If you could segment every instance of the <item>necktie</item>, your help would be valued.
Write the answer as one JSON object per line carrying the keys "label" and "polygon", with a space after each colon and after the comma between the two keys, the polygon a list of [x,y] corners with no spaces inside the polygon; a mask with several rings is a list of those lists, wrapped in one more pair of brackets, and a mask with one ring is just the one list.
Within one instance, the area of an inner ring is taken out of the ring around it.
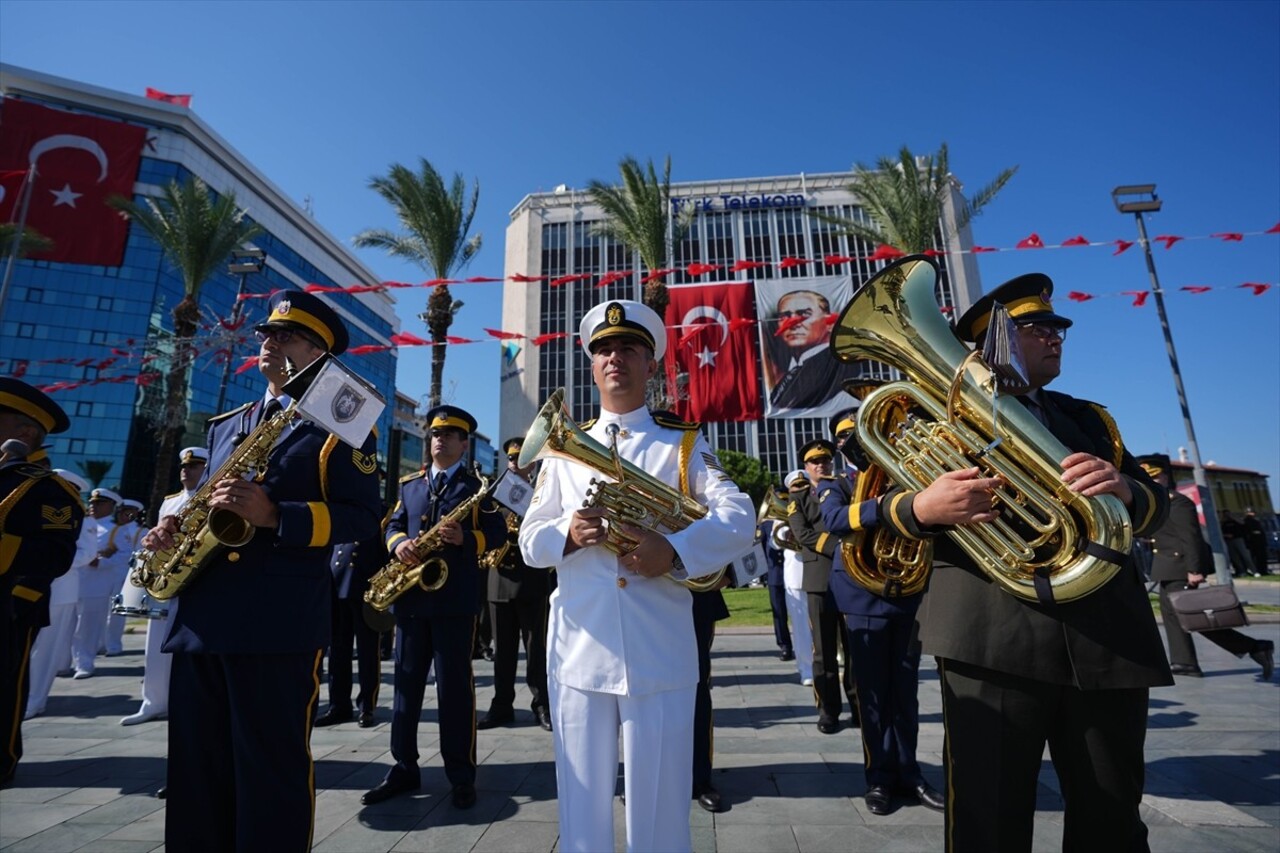
{"label": "necktie", "polygon": [[443,492],[446,481],[446,474],[443,472],[438,472],[435,476],[433,482],[433,488],[434,494],[438,496]]}
{"label": "necktie", "polygon": [[282,410],[282,406],[278,400],[272,398],[264,406],[260,423],[268,421],[273,416]]}
{"label": "necktie", "polygon": [[1047,426],[1047,419],[1043,408],[1031,395],[1026,395],[1019,398],[1034,417],[1043,425]]}

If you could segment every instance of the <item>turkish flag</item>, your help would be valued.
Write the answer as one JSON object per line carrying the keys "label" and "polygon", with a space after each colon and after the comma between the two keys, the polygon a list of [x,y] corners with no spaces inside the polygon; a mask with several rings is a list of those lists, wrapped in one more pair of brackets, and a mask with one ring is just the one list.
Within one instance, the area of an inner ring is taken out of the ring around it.
{"label": "turkish flag", "polygon": [[669,302],[665,318],[668,334],[666,365],[669,387],[676,388],[676,413],[685,420],[703,422],[752,421],[763,416],[753,331],[756,319],[751,285],[740,283],[673,287],[668,289]]}
{"label": "turkish flag", "polygon": [[150,87],[146,87],[145,92],[145,96],[149,99],[157,100],[190,109],[192,94],[172,94]]}
{"label": "turkish flag", "polygon": [[[31,254],[32,258],[69,263],[116,266],[122,263],[129,222],[105,204],[108,197],[117,194],[131,199],[146,136],[146,128],[110,120],[58,110],[7,97],[0,108],[0,174],[36,167],[25,224],[55,242],[52,252]],[[18,222],[25,174],[12,176],[0,176],[0,221]]]}

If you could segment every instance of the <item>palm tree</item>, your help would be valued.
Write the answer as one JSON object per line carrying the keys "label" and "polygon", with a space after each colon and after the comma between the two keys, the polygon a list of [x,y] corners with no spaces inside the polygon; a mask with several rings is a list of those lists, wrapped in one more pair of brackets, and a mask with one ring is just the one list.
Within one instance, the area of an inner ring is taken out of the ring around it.
{"label": "palm tree", "polygon": [[[688,215],[672,217],[670,213],[670,155],[666,157],[663,176],[659,181],[651,158],[643,171],[636,158],[628,155],[620,161],[619,166],[622,182],[620,186],[607,185],[597,180],[590,181],[587,190],[591,198],[604,212],[606,219],[594,228],[595,233],[612,238],[640,254],[642,262],[650,272],[665,268],[673,244],[681,238],[691,223],[692,209]],[[645,284],[643,302],[664,318],[668,300],[666,283],[659,278]]]}
{"label": "palm tree", "polygon": [[183,437],[187,413],[188,369],[194,354],[191,343],[198,329],[200,291],[203,284],[227,259],[232,251],[262,232],[262,227],[246,220],[232,193],[215,197],[198,177],[182,183],[173,180],[162,189],[159,199],[147,198],[141,203],[118,196],[111,198],[108,203],[122,212],[157,243],[168,260],[181,274],[185,296],[172,310],[175,351],[169,368],[152,491],[148,506],[158,508],[167,492],[175,449]]}
{"label": "palm tree", "polygon": [[[455,173],[449,186],[426,158],[420,158],[420,169],[417,174],[402,164],[393,164],[386,176],[371,178],[369,186],[393,207],[405,233],[397,233],[384,229],[368,229],[354,236],[354,245],[363,248],[384,248],[390,256],[413,262],[431,273],[435,279],[446,279],[470,262],[482,246],[482,234],[467,237],[477,208],[480,188],[477,179],[468,202],[466,198],[466,184],[461,174]],[[432,368],[429,404],[432,408],[440,403],[448,331],[462,302],[453,300],[446,284],[434,286],[422,316],[432,338]]]}
{"label": "palm tree", "polygon": [[77,466],[95,489],[99,486],[113,467],[115,463],[109,460],[98,460],[91,459],[77,461]]}
{"label": "palm tree", "polygon": [[[823,215],[819,217],[840,227],[847,235],[861,239],[873,246],[886,244],[908,253],[922,252],[934,248],[934,237],[941,222],[945,200],[950,196],[954,179],[949,172],[947,145],[944,141],[936,155],[915,156],[905,145],[900,151],[898,161],[881,156],[874,170],[860,163],[855,166],[855,175],[848,188],[871,218],[869,222]],[[960,196],[955,225],[957,230],[963,229],[998,193],[1017,171],[1016,166],[1000,172],[996,179],[968,198]],[[944,244],[949,235],[944,229],[943,238]]]}
{"label": "palm tree", "polygon": [[[17,257],[21,259],[33,254],[49,252],[55,247],[52,240],[28,226],[23,229],[18,245]],[[11,253],[12,246],[17,227],[15,223],[0,223],[0,258],[7,258]]]}

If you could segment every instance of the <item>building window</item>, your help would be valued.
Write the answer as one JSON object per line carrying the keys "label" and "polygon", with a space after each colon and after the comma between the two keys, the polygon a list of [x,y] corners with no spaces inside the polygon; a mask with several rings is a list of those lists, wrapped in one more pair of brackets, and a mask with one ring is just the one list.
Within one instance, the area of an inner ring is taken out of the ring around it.
{"label": "building window", "polygon": [[17,336],[25,338],[34,338],[36,334],[36,328],[35,324],[25,323],[18,323]]}
{"label": "building window", "polygon": [[68,454],[83,454],[85,451],[85,439],[69,439],[68,446]]}
{"label": "building window", "polygon": [[25,294],[25,301],[35,303],[42,303],[44,300],[44,290],[40,288],[27,288]]}
{"label": "building window", "polygon": [[97,310],[108,311],[114,310],[114,300],[112,297],[104,296],[97,296]]}
{"label": "building window", "polygon": [[81,401],[76,403],[74,415],[77,417],[91,417],[93,414],[94,403]]}
{"label": "building window", "polygon": [[105,344],[108,340],[108,332],[100,330],[91,330],[90,337],[90,344]]}

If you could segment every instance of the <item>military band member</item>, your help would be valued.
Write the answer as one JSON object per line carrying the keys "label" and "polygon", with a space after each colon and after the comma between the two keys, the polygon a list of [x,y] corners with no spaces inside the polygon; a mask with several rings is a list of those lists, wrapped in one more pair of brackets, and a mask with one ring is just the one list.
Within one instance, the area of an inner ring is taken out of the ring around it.
{"label": "military band member", "polygon": [[[213,485],[208,507],[233,512],[257,529],[247,544],[218,551],[197,579],[184,588],[163,649],[172,655],[165,843],[170,850],[307,850],[312,839],[315,789],[309,739],[318,697],[319,667],[330,633],[329,553],[333,543],[359,540],[377,533],[379,506],[374,435],[355,450],[311,421],[296,419],[285,426],[261,479],[225,478]],[[292,402],[283,390],[293,366],[302,369],[327,352],[337,355],[346,349],[349,335],[338,314],[319,297],[300,291],[282,291],[272,296],[269,318],[255,329],[260,342],[259,369],[268,384],[262,398],[210,421],[208,472],[215,472],[254,430]],[[177,531],[174,516],[167,516],[146,536],[148,549],[171,547]]]}
{"label": "military band member", "polygon": [[[515,519],[514,530],[510,524],[505,534],[509,545],[502,562],[488,572],[488,597],[494,641],[494,696],[486,716],[478,721],[477,728],[485,730],[514,722],[515,684],[519,646],[523,641],[526,657],[526,684],[531,694],[531,709],[536,721],[544,730],[551,731],[552,725],[547,694],[546,653],[547,610],[552,574],[544,570],[528,567],[521,556],[518,543],[519,519],[509,515],[510,510],[503,510],[504,517]],[[528,482],[535,465],[520,469],[518,462],[523,438],[511,438],[504,443],[509,475]]]}
{"label": "military band member", "polygon": [[[76,544],[75,556],[68,571],[53,581],[49,595],[49,624],[41,629],[32,648],[30,663],[30,689],[24,720],[45,714],[49,693],[60,668],[67,666],[71,657],[71,645],[76,619],[79,584],[79,569],[93,559],[97,549],[96,525],[87,517],[82,523]],[[89,483],[79,475],[64,469],[53,469],[55,473],[82,495],[90,490]]]}
{"label": "military band member", "polygon": [[792,534],[800,546],[800,557],[803,563],[803,589],[806,595],[809,625],[812,642],[812,672],[814,696],[818,712],[817,729],[825,735],[839,732],[842,706],[842,687],[838,662],[839,616],[830,589],[832,558],[839,543],[839,538],[828,533],[823,522],[815,492],[817,484],[833,474],[834,447],[823,438],[806,443],[800,450],[801,462],[809,481],[809,489],[792,489],[788,509],[788,521]]}
{"label": "military band member", "polygon": [[590,481],[600,475],[588,466],[555,458],[545,461],[518,540],[528,565],[557,568],[548,633],[548,677],[554,733],[561,851],[596,851],[614,848],[613,795],[618,764],[619,728],[622,733],[627,850],[690,850],[689,822],[695,693],[699,675],[689,589],[671,580],[708,575],[725,565],[725,555],[745,553],[754,537],[754,520],[749,498],[737,490],[694,425],[650,413],[645,404],[647,383],[656,375],[667,337],[658,314],[638,302],[620,300],[599,305],[584,316],[579,333],[602,404],[599,419],[583,426],[589,436],[660,481],[680,490],[708,508],[707,515],[677,532],[664,534],[627,525],[622,529],[639,543],[619,557],[603,546],[612,521],[603,508],[582,509]]}
{"label": "military band member", "polygon": [[[1147,830],[1140,817],[1149,688],[1173,683],[1143,581],[1130,559],[1102,588],[1068,603],[1042,603],[1013,596],[991,581],[949,537],[937,536],[933,571],[918,616],[924,653],[937,655],[942,679],[947,799],[946,838],[949,851],[1022,851],[1031,850],[1038,775],[1046,742],[1059,779],[1064,802],[1063,847],[1068,850],[1147,850]],[[980,299],[956,324],[960,338],[981,345],[996,300],[1008,308],[1033,390],[1022,403],[1071,451],[1060,463],[1065,487],[1084,496],[1115,495],[1127,508],[1135,535],[1149,535],[1162,524],[1168,509],[1167,493],[1155,485],[1123,446],[1113,421],[1100,405],[1043,389],[1060,373],[1064,338],[1071,321],[1052,311],[1052,281],[1042,274],[1014,278]],[[973,468],[942,475],[927,488],[888,504],[881,521],[915,538],[942,533],[949,525],[990,523],[998,517],[991,498],[998,481]]]}
{"label": "military band member", "polygon": [[[161,650],[169,627],[168,616],[147,620],[141,705],[135,713],[120,719],[121,726],[131,726],[167,717],[168,713],[172,656]],[[158,512],[158,518],[177,515],[190,499],[204,475],[208,459],[208,451],[203,447],[191,446],[179,452],[179,478],[182,490],[165,497]],[[172,614],[179,603],[175,597],[167,602],[168,614]]]}
{"label": "military band member", "polygon": [[[111,580],[113,599],[127,583],[130,571],[130,560],[146,531],[141,525],[141,514],[144,508],[142,502],[126,498],[117,506],[115,545],[119,550],[121,559],[113,561],[115,573]],[[109,607],[104,632],[104,644],[108,658],[123,654],[123,635],[126,619],[125,615],[116,613]]]}
{"label": "military band member", "polygon": [[70,569],[84,512],[77,490],[44,465],[27,462],[31,449],[40,448],[46,436],[66,431],[71,424],[63,409],[43,392],[16,378],[0,377],[0,788],[11,783],[23,753],[21,724],[30,686],[28,665],[31,647],[39,630],[49,623],[49,593],[53,581]]}
{"label": "military band member", "polygon": [[[480,480],[465,468],[464,458],[477,423],[471,415],[457,406],[443,405],[428,411],[432,463],[430,469],[402,479],[399,499],[385,530],[387,551],[409,566],[434,558],[445,560],[449,571],[442,587],[431,592],[416,585],[392,604],[396,625],[394,693],[390,749],[395,762],[381,783],[363,795],[363,804],[374,804],[421,787],[417,733],[428,672],[435,667],[439,720],[440,751],[455,808],[470,809],[476,801],[475,703],[472,658],[482,578],[478,569],[478,557],[506,534],[505,523],[493,502],[487,498],[458,521],[444,519],[451,511],[480,491]],[[421,552],[413,540],[442,521],[440,535],[444,546],[432,553]]]}
{"label": "military band member", "polygon": [[[837,547],[830,578],[831,592],[843,619],[850,650],[846,665],[853,670],[864,755],[865,801],[871,814],[888,815],[894,794],[906,794],[931,809],[942,810],[946,804],[941,794],[925,781],[916,757],[918,734],[918,672],[921,652],[914,622],[922,594],[891,596],[878,594],[855,582],[845,570],[843,551]],[[880,518],[880,499],[853,502],[855,479],[843,477],[823,480],[818,484],[817,497],[824,525],[831,535],[841,540],[857,531],[874,532]],[[833,416],[830,427],[836,445],[844,453],[850,441],[856,442],[855,426],[856,408]]]}
{"label": "military band member", "polygon": [[[1174,675],[1202,677],[1192,635],[1182,628],[1168,597],[1170,592],[1198,587],[1214,569],[1211,552],[1203,537],[1195,504],[1173,487],[1170,458],[1162,453],[1138,457],[1139,462],[1155,482],[1169,493],[1170,507],[1168,519],[1152,536],[1152,556],[1151,579],[1159,585],[1159,606],[1166,635],[1171,669]],[[1247,654],[1262,667],[1262,680],[1270,681],[1274,668],[1274,642],[1256,639],[1233,628],[1199,632],[1200,636],[1239,658]]]}
{"label": "military band member", "polygon": [[[362,729],[374,726],[381,671],[378,648],[379,634],[364,619],[364,593],[369,587],[369,579],[389,561],[380,533],[361,542],[334,545],[330,562],[333,580],[332,595],[332,633],[328,656],[329,706],[315,721],[315,726],[324,727],[355,720]],[[353,708],[352,700],[353,676],[352,660],[353,650],[357,658],[356,671],[359,689]]]}
{"label": "military band member", "polygon": [[76,621],[72,644],[72,663],[75,679],[91,678],[95,671],[95,658],[103,646],[111,598],[121,587],[113,582],[123,564],[126,572],[130,551],[117,545],[116,511],[123,501],[119,494],[109,488],[95,488],[90,494],[88,507],[90,515],[95,522],[98,541],[97,551],[93,559],[80,570]]}
{"label": "military band member", "polygon": [[[776,642],[779,649],[779,657],[783,662],[794,660],[795,654],[789,627],[783,571],[784,549],[777,545],[773,536],[774,529],[783,522],[773,518],[766,518],[758,523],[760,542],[768,562],[766,585],[768,589]],[[781,502],[785,506],[788,501],[788,494],[785,488],[771,487],[774,493],[774,500]]]}
{"label": "military band member", "polygon": [[714,749],[713,711],[710,686],[711,670],[711,650],[715,635],[715,623],[731,616],[721,590],[731,582],[727,573],[718,588],[705,591],[692,591],[692,610],[698,655],[699,675],[695,699],[692,797],[706,812],[717,813],[723,810],[722,796],[712,780]]}

